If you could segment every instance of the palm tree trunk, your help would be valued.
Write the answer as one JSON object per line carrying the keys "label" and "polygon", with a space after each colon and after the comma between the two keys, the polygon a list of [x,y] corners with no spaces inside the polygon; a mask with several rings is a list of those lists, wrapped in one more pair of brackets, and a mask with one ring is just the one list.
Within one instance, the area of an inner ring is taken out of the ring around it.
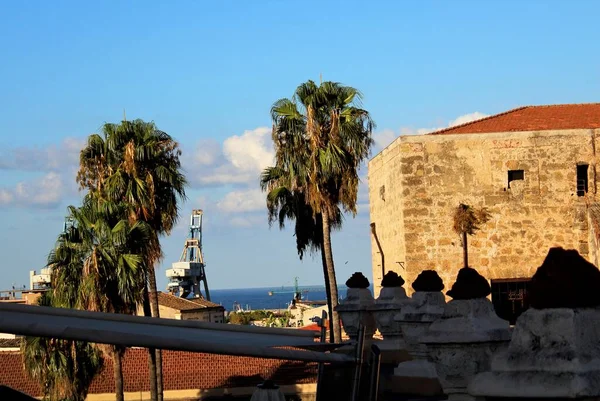
{"label": "palm tree trunk", "polygon": [[[150,299],[151,315],[156,318],[160,317],[158,299],[157,294],[157,290],[155,269],[151,268],[149,272],[149,278],[148,282],[150,291]],[[156,368],[156,379],[157,397],[157,401],[163,401],[163,386],[162,363],[162,352],[159,348],[155,350]]]}
{"label": "palm tree trunk", "polygon": [[338,292],[331,243],[331,234],[329,214],[328,210],[325,207],[322,212],[323,232],[323,251],[325,255],[325,259],[327,270],[327,276],[329,280],[330,295],[331,297],[330,307],[332,311],[330,323],[331,321],[334,342],[341,342],[341,329],[339,320],[339,316],[336,310],[335,310],[338,304]]}
{"label": "palm tree trunk", "polygon": [[124,388],[122,366],[122,355],[119,349],[118,350],[113,351],[113,363],[114,371],[115,389],[116,401],[124,401]]}
{"label": "palm tree trunk", "polygon": [[467,237],[467,233],[463,231],[462,235],[463,255],[463,263],[465,268],[468,267],[468,256]]}
{"label": "palm tree trunk", "polygon": [[[154,348],[148,348],[149,356],[149,367],[150,385],[150,389],[151,401],[157,401],[157,368],[156,353]],[[144,303],[143,301],[144,315],[150,318],[151,314],[151,309],[150,305],[149,292],[147,286],[144,286]]]}
{"label": "palm tree trunk", "polygon": [[331,291],[329,283],[329,278],[326,259],[325,255],[325,251],[323,249],[323,244],[321,244],[321,255],[323,271],[326,294],[328,309],[328,315],[327,319],[329,323],[329,337],[330,343],[334,343],[333,325],[330,323],[333,315],[333,309],[332,304]]}

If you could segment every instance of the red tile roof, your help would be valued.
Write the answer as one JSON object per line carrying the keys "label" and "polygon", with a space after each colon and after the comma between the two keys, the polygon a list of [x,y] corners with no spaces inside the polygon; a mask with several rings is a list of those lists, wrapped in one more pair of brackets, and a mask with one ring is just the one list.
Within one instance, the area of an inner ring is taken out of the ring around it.
{"label": "red tile roof", "polygon": [[314,323],[312,324],[298,328],[298,330],[316,331],[319,332],[321,331],[321,327],[318,324]]}
{"label": "red tile roof", "polygon": [[213,302],[207,300],[203,298],[193,298],[188,300],[192,302],[200,305],[206,308],[223,308],[222,306]]}
{"label": "red tile roof", "polygon": [[203,299],[187,299],[176,296],[168,293],[158,292],[158,299],[159,305],[169,308],[181,311],[202,310],[208,308],[222,308],[222,306]]}
{"label": "red tile roof", "polygon": [[587,104],[572,104],[537,106],[527,106],[514,109],[509,111],[464,124],[444,129],[432,133],[429,135],[450,134],[460,134],[529,131],[562,130],[573,129],[591,129],[600,128],[600,103],[591,103]]}

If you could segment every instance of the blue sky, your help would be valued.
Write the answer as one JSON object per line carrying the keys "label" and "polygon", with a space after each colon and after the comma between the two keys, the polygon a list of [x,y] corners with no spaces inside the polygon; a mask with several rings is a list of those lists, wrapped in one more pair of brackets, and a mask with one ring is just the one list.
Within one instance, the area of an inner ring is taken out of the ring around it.
{"label": "blue sky", "polygon": [[[205,208],[204,244],[209,284],[213,289],[289,285],[297,275],[301,284],[322,284],[320,258],[298,261],[291,232],[268,228],[263,200],[257,189],[258,173],[271,160],[269,107],[278,98],[290,96],[297,85],[310,78],[339,81],[359,88],[365,94],[364,104],[377,122],[377,148],[385,146],[398,134],[413,134],[528,104],[597,102],[600,98],[599,3],[591,0],[567,1],[346,1],[251,1],[210,2],[108,1],[99,2],[39,1],[0,3],[0,222],[0,287],[28,283],[28,271],[42,267],[60,229],[67,205],[79,202],[74,176],[78,153],[85,137],[105,123],[120,121],[125,108],[128,118],[150,119],[181,142],[190,189],[179,227],[164,241],[165,259],[158,274],[160,288],[165,287],[164,268],[180,256],[191,208]],[[334,234],[333,247],[340,283],[354,271],[371,272],[368,197],[363,184],[358,217],[347,216],[344,231]]]}

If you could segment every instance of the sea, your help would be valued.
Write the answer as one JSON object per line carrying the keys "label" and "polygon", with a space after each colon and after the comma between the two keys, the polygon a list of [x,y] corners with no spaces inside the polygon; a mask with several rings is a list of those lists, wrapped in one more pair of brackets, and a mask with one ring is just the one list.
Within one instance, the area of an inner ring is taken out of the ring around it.
{"label": "sea", "polygon": [[[237,304],[244,310],[261,310],[265,309],[278,310],[276,309],[286,310],[294,295],[294,287],[267,287],[265,288],[231,289],[218,289],[210,290],[211,301],[221,305],[228,311],[234,310],[234,305]],[[322,301],[326,300],[326,292],[324,286],[320,286],[302,287],[298,287],[302,293],[303,300],[316,301]],[[338,291],[341,300],[345,297],[346,291],[346,286],[339,286]]]}

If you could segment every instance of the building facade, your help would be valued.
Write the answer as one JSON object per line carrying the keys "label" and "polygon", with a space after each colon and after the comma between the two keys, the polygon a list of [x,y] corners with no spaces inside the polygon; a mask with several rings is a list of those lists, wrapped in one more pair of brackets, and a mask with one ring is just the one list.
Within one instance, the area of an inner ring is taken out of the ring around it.
{"label": "building facade", "polygon": [[[179,297],[168,293],[158,292],[159,313],[161,318],[165,318],[181,320],[193,320],[214,323],[225,323],[225,307],[200,298],[194,298],[188,299]],[[143,315],[143,310],[140,306],[138,310],[138,315]]]}
{"label": "building facade", "polygon": [[492,217],[476,234],[468,238],[469,264],[493,282],[518,282],[531,277],[551,247],[556,246],[577,250],[585,257],[597,264],[596,218],[600,213],[593,213],[598,185],[596,153],[600,134],[600,104],[524,107],[455,127],[425,135],[399,137],[369,162],[368,173],[372,247],[373,283],[378,296],[383,273],[392,269],[405,278],[411,291],[410,285],[423,269],[437,270],[448,290],[462,265],[462,240],[453,230],[453,213],[460,203],[487,208]]}

